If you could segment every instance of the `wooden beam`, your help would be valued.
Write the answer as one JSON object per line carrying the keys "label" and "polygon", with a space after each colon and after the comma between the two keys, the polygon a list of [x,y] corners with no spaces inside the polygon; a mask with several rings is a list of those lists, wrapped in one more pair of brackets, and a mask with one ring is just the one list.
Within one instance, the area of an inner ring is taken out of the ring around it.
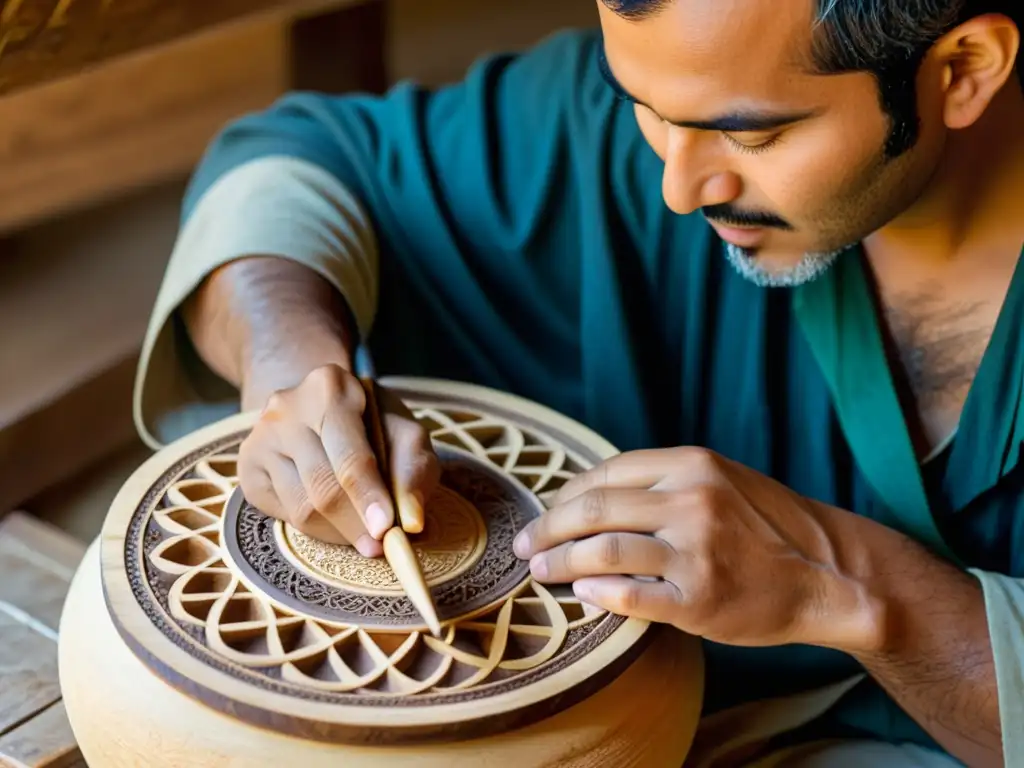
{"label": "wooden beam", "polygon": [[299,18],[292,22],[289,39],[290,80],[294,88],[330,93],[358,91],[377,93],[384,92],[390,81],[387,60],[387,31],[389,4],[380,0],[346,7],[312,17]]}
{"label": "wooden beam", "polygon": [[[318,88],[329,91],[382,90],[386,83],[383,3],[340,9],[307,20],[265,21],[226,28],[65,81],[26,91],[0,100],[0,228],[23,233],[0,243],[0,326],[12,330],[0,336],[0,368],[17,374],[0,378],[0,509],[25,504],[38,494],[135,440],[130,401],[136,360],[163,269],[172,246],[181,186],[162,186],[170,179],[180,184],[217,129],[240,113],[261,108],[290,88]],[[148,219],[145,205],[135,208],[137,196],[102,215],[101,203],[141,187],[161,183],[160,220]],[[52,224],[55,215],[83,209]]]}
{"label": "wooden beam", "polygon": [[0,227],[0,232],[9,232],[87,205],[91,206],[154,183],[188,172],[219,127],[239,114],[266,106],[288,87],[285,29],[281,22],[262,20],[186,40],[174,45],[142,53],[67,80],[55,82],[0,99]]}
{"label": "wooden beam", "polygon": [[224,24],[266,13],[291,14],[308,12],[324,5],[323,0],[217,0],[211,3],[192,0],[0,0],[0,95],[68,77],[125,55],[185,38],[195,33],[212,29]]}

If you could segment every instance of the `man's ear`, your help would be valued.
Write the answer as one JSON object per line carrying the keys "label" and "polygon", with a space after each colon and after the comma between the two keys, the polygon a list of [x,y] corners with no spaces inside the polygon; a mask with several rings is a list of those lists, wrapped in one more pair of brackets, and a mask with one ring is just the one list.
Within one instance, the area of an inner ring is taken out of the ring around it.
{"label": "man's ear", "polygon": [[996,95],[1013,75],[1021,39],[1021,31],[1008,17],[998,14],[986,14],[971,19],[949,32],[935,44],[932,54],[936,59],[942,79],[944,121],[950,129],[967,128],[980,118]]}

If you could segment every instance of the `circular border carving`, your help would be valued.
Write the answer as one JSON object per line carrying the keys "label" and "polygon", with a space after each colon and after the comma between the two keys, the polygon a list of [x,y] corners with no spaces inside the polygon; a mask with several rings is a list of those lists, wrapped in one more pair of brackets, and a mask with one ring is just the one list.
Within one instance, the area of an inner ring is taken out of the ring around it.
{"label": "circular border carving", "polygon": [[[112,506],[102,533],[103,590],[109,612],[123,640],[154,672],[180,691],[249,723],[299,737],[354,743],[418,743],[480,736],[525,725],[566,708],[617,677],[647,645],[649,623],[607,614],[586,623],[586,631],[567,638],[561,650],[552,659],[520,674],[464,690],[448,690],[403,697],[327,692],[291,684],[266,670],[250,668],[217,657],[203,644],[202,629],[184,627],[169,613],[166,582],[147,560],[161,539],[151,516],[172,483],[182,481],[192,468],[216,460],[219,454],[236,447],[256,419],[256,414],[242,414],[204,428],[161,451],[140,467],[122,488]],[[542,500],[576,472],[616,453],[614,448],[578,423],[520,398],[469,385],[425,379],[386,379],[382,383],[393,388],[431,427],[432,437],[442,440],[464,427],[429,421],[461,407],[502,419],[529,434],[532,445],[486,440],[471,449],[523,480]],[[532,451],[548,455],[547,466],[504,463],[502,457]]]}

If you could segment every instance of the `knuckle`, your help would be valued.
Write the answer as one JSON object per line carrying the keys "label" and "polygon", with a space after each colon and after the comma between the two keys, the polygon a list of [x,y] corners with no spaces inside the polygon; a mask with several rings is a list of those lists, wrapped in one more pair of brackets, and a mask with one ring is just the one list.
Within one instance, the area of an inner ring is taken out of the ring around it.
{"label": "knuckle", "polygon": [[337,507],[342,500],[343,492],[331,468],[325,465],[319,465],[311,474],[308,481],[308,491],[311,503],[317,510],[329,510]]}
{"label": "knuckle", "polygon": [[367,475],[377,469],[376,459],[371,453],[350,448],[337,457],[335,464],[335,477],[343,488],[349,488],[363,482]]}
{"label": "knuckle", "polygon": [[330,364],[316,368],[308,374],[303,382],[303,387],[307,387],[314,391],[322,402],[328,403],[340,400],[346,404],[361,410],[365,407],[366,394],[357,378],[340,366]]}
{"label": "knuckle", "polygon": [[306,376],[303,383],[315,387],[327,389],[338,389],[344,387],[344,379],[346,372],[339,366],[332,364],[326,364],[313,369]]}
{"label": "knuckle", "polygon": [[404,470],[407,477],[418,481],[427,479],[432,480],[435,476],[440,474],[440,463],[433,454],[416,451],[407,460],[405,464]]}
{"label": "knuckle", "polygon": [[607,513],[607,500],[603,491],[599,489],[592,489],[584,493],[581,498],[581,511],[582,519],[585,525],[596,528],[605,520]]}
{"label": "knuckle", "polygon": [[422,449],[428,446],[430,442],[429,434],[424,425],[414,419],[396,414],[389,414],[388,427],[393,439],[415,449]]}
{"label": "knuckle", "polygon": [[238,481],[242,491],[247,500],[261,508],[272,506],[267,502],[274,497],[272,482],[267,474],[250,467],[240,466]]}
{"label": "knuckle", "polygon": [[303,498],[296,508],[291,510],[290,521],[294,526],[301,529],[311,526],[318,514],[317,510],[307,498]]}
{"label": "knuckle", "polygon": [[712,451],[702,448],[686,448],[683,457],[691,471],[705,477],[713,475],[719,472],[721,468],[721,462],[718,456]]}
{"label": "knuckle", "polygon": [[624,584],[616,590],[616,593],[613,601],[615,604],[614,612],[624,615],[628,615],[636,612],[641,608],[642,598],[642,590],[641,585],[637,582],[630,582]]}
{"label": "knuckle", "polygon": [[606,534],[598,537],[599,545],[599,558],[602,565],[613,568],[621,564],[623,557],[623,545],[622,538],[616,534]]}
{"label": "knuckle", "polygon": [[274,391],[269,396],[266,401],[263,411],[260,418],[261,423],[265,423],[266,416],[277,415],[283,412],[287,407],[287,397],[285,393],[281,391]]}

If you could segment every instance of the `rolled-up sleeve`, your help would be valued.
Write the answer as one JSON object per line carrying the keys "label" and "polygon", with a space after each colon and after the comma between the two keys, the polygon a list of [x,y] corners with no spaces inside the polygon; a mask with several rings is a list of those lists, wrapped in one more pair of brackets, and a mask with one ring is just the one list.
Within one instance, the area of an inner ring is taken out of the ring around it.
{"label": "rolled-up sleeve", "polygon": [[997,681],[1005,766],[1024,765],[1024,580],[990,572],[975,570],[970,571],[982,584]]}
{"label": "rolled-up sleeve", "polygon": [[570,31],[557,34],[523,53],[495,54],[479,59],[461,81],[434,90],[403,81],[382,95],[290,93],[266,109],[234,120],[214,139],[195,170],[184,198],[180,232],[149,325],[136,382],[134,408],[137,430],[155,448],[238,408],[238,392],[203,365],[182,325],[178,308],[215,268],[245,256],[278,256],[306,264],[336,287],[348,303],[364,339],[374,328],[375,362],[425,376],[437,373],[524,392],[559,375],[575,375],[573,355],[565,353],[577,342],[579,279],[573,260],[594,227],[585,225],[583,191],[602,203],[602,192],[567,180],[591,177],[595,164],[609,162],[611,118],[622,107],[597,71],[595,33]]}
{"label": "rolled-up sleeve", "polygon": [[357,199],[335,176],[307,159],[272,154],[244,162],[218,177],[192,204],[173,249],[144,340],[134,394],[134,413],[137,430],[150,447],[156,448],[211,421],[238,410],[238,393],[213,373],[196,354],[177,314],[179,307],[209,274],[226,263],[250,256],[272,256],[294,260],[314,270],[340,291],[351,309],[362,337],[368,335],[374,318],[378,276],[377,251],[372,225]]}

